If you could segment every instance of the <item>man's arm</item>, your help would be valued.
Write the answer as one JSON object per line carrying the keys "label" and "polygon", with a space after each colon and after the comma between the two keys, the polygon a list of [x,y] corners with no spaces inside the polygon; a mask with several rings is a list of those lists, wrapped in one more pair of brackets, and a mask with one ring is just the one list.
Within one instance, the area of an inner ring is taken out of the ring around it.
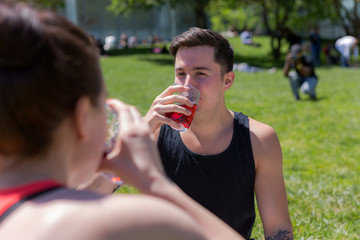
{"label": "man's arm", "polygon": [[286,77],[288,77],[288,73],[289,73],[293,64],[293,61],[291,57],[291,53],[289,53],[286,58],[286,60],[283,67],[283,75]]}
{"label": "man's arm", "polygon": [[288,210],[288,205],[286,192],[282,169],[282,154],[280,145],[276,134],[273,129],[269,126],[251,119],[250,122],[251,140],[255,162],[256,169],[255,184],[255,190],[258,207],[264,229],[265,239],[267,240],[284,239],[288,240],[293,239],[293,235],[292,226]]}

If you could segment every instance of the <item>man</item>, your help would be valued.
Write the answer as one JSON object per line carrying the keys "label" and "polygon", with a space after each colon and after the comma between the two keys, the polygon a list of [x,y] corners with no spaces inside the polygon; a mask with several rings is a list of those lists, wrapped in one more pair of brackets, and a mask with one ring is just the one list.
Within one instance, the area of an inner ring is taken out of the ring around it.
{"label": "man", "polygon": [[[285,65],[284,63],[283,72],[284,76],[288,77],[289,79],[292,92],[296,100],[300,100],[300,96],[298,90],[299,88],[304,93],[309,95],[312,100],[317,100],[315,89],[317,85],[318,79],[315,73],[313,62],[311,56],[307,56],[302,54],[301,44],[296,44],[291,47],[290,53],[287,55]],[[290,70],[295,69],[295,72]]]}
{"label": "man", "polygon": [[358,44],[358,39],[352,36],[346,36],[339,38],[335,43],[335,47],[339,52],[341,56],[340,59],[342,68],[343,67],[349,67],[352,65],[351,62],[351,54],[353,54],[354,60],[353,66],[357,67],[359,52],[357,44]]}
{"label": "man", "polygon": [[158,141],[158,145],[165,170],[167,174],[182,190],[222,219],[246,238],[250,238],[255,218],[254,199],[254,188],[266,239],[292,239],[292,227],[289,215],[286,193],[282,170],[282,155],[280,145],[276,134],[270,126],[259,122],[241,113],[237,113],[227,109],[225,102],[225,91],[232,86],[235,76],[232,70],[234,53],[228,41],[220,35],[209,30],[196,28],[192,28],[173,39],[169,50],[175,58],[175,82],[190,84],[198,88],[201,94],[196,113],[189,129],[181,133],[171,128],[179,129],[180,125],[164,115],[169,112],[177,112],[190,115],[190,111],[173,103],[178,102],[191,106],[188,100],[172,93],[185,90],[183,86],[170,86],[156,98],[145,117]]}
{"label": "man", "polygon": [[317,26],[315,26],[310,33],[309,38],[309,39],[311,46],[311,50],[315,66],[319,66],[320,64],[321,43],[321,38],[319,34],[319,27]]}

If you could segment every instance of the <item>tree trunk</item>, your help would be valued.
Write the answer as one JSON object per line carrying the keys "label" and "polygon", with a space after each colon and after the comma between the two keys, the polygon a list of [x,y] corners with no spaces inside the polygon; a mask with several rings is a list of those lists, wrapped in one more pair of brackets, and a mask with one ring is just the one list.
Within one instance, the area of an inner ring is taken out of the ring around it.
{"label": "tree trunk", "polygon": [[359,38],[360,36],[360,17],[357,10],[359,6],[359,2],[357,0],[353,0],[354,7],[352,12],[343,6],[342,2],[338,0],[333,0],[334,6],[337,11],[337,14],[342,23],[342,24],[347,35],[351,35]]}
{"label": "tree trunk", "polygon": [[[282,27],[283,22],[286,22],[286,18],[282,21],[278,21],[275,30],[272,30],[270,26],[269,21],[268,8],[265,1],[263,0],[260,3],[262,7],[262,17],[265,28],[270,37],[272,53],[274,60],[279,60],[281,56],[281,41],[283,37],[283,25]],[[287,19],[287,14],[286,17]]]}
{"label": "tree trunk", "polygon": [[354,34],[355,37],[360,38],[360,16],[358,15],[359,11],[358,12],[360,4],[359,1],[354,0],[354,2],[353,17],[352,22]]}
{"label": "tree trunk", "polygon": [[281,55],[281,42],[282,38],[281,35],[277,34],[276,35],[276,31],[274,35],[273,33],[271,36],[271,41],[272,53],[273,57],[275,60],[279,60]]}
{"label": "tree trunk", "polygon": [[208,28],[207,19],[204,9],[196,8],[194,9],[195,17],[195,25],[200,28]]}
{"label": "tree trunk", "polygon": [[195,16],[195,23],[197,27],[202,28],[208,28],[207,20],[207,16],[205,10],[206,7],[209,1],[210,0],[197,0],[193,5],[194,12]]}

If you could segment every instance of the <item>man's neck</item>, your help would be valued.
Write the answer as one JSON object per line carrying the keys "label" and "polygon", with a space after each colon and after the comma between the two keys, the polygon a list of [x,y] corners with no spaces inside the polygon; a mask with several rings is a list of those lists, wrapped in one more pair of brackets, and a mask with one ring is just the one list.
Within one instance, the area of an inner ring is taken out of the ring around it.
{"label": "man's neck", "polygon": [[192,151],[200,154],[211,155],[220,153],[226,149],[229,145],[231,141],[233,133],[234,119],[233,113],[225,108],[225,111],[216,113],[212,118],[206,117],[208,118],[197,119],[197,121],[193,122],[189,130],[181,133],[181,137],[185,145]]}

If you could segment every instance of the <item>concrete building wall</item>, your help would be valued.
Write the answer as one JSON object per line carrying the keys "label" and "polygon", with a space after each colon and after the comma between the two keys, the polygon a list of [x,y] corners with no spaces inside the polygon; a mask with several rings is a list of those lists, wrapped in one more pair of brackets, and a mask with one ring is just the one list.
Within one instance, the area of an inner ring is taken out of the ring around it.
{"label": "concrete building wall", "polygon": [[[342,25],[342,23],[334,24],[332,23],[328,20],[324,20],[319,24],[320,28],[320,33],[323,38],[332,39],[336,39],[341,37],[345,35],[346,34],[344,29]],[[355,4],[354,0],[342,0],[343,5],[349,12],[353,12],[355,8]],[[360,9],[358,6],[357,9],[357,16],[360,16]],[[343,15],[345,16],[345,14],[343,11]],[[359,3],[357,3],[358,5],[359,7]]]}
{"label": "concrete building wall", "polygon": [[340,24],[334,24],[327,20],[323,20],[319,25],[319,33],[322,38],[327,39],[336,39],[341,37],[345,35],[345,32],[343,28]]}
{"label": "concrete building wall", "polygon": [[64,13],[68,19],[69,19],[80,26],[97,39],[101,39],[103,41],[108,34],[114,35],[118,41],[121,34],[125,33],[128,37],[134,35],[140,41],[143,39],[147,39],[151,36],[155,35],[166,41],[170,41],[175,36],[193,26],[194,26],[194,17],[191,7],[186,5],[180,4],[174,9],[167,4],[161,7],[147,10],[139,10],[127,16],[122,15],[116,16],[106,10],[106,6],[111,2],[108,0],[66,0]]}
{"label": "concrete building wall", "polygon": [[[170,8],[169,4],[166,4],[161,7],[145,10],[138,10],[127,16],[122,15],[116,16],[106,10],[106,6],[110,4],[110,0],[65,0],[65,8],[61,12],[69,19],[80,26],[97,39],[104,41],[105,37],[110,34],[115,35],[117,42],[121,34],[124,33],[129,37],[133,35],[137,37],[138,41],[145,39],[155,35],[166,41],[170,41],[173,37],[195,25],[194,16],[193,12],[190,6],[183,4],[177,4],[176,9]],[[319,22],[320,34],[323,38],[330,39],[336,39],[346,34],[341,24],[334,24],[327,20]],[[345,5],[349,9],[354,9],[353,0],[343,0]],[[302,32],[306,37],[308,29],[306,32]],[[360,16],[360,7],[358,10]]]}

